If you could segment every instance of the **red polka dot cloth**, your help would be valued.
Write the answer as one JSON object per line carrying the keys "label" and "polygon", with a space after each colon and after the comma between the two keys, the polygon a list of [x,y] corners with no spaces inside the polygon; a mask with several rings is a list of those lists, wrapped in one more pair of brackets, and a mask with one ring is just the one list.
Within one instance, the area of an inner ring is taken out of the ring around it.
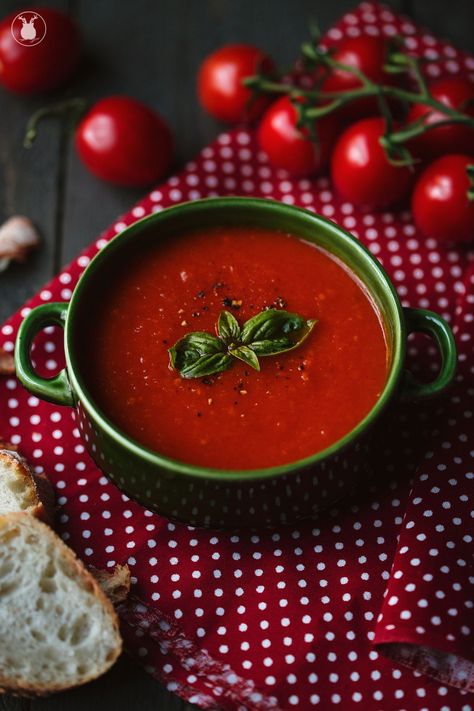
{"label": "red polka dot cloth", "polygon": [[[264,196],[317,211],[359,236],[390,273],[405,305],[439,310],[454,327],[459,349],[459,370],[450,395],[426,405],[401,405],[383,425],[372,453],[375,474],[371,486],[312,522],[257,534],[199,530],[172,523],[129,500],[103,476],[86,453],[71,410],[50,405],[31,396],[11,377],[0,380],[0,436],[17,444],[38,470],[49,474],[57,490],[59,532],[86,563],[108,567],[128,561],[133,577],[133,597],[119,609],[127,647],[146,669],[182,697],[204,708],[237,711],[343,707],[386,710],[467,711],[473,709],[474,671],[473,467],[474,356],[474,251],[444,248],[416,232],[408,212],[359,213],[350,203],[339,200],[326,177],[296,181],[270,167],[248,130],[224,133],[179,174],[141,201],[2,327],[0,345],[12,352],[18,325],[30,308],[44,301],[68,301],[78,277],[98,250],[136,219],[180,201],[230,194]],[[404,34],[411,51],[435,61],[427,67],[429,76],[474,71],[474,61],[381,6],[365,2],[327,33],[327,42],[361,34]],[[38,338],[34,356],[41,371],[48,374],[63,365],[61,335],[50,329]],[[413,371],[430,378],[438,368],[432,343],[420,337],[409,345]]]}

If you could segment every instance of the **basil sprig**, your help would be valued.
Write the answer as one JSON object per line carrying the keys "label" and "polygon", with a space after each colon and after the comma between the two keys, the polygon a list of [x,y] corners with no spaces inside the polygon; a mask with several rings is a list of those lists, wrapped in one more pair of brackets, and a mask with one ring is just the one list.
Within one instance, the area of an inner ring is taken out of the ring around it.
{"label": "basil sprig", "polygon": [[178,340],[169,351],[170,365],[185,379],[209,376],[227,370],[237,358],[256,370],[260,370],[259,356],[268,356],[275,355],[295,349],[303,343],[317,323],[316,319],[306,319],[297,314],[282,310],[269,309],[261,312],[247,321],[241,327],[233,314],[227,311],[222,311],[217,322],[217,336],[204,332],[193,332]]}

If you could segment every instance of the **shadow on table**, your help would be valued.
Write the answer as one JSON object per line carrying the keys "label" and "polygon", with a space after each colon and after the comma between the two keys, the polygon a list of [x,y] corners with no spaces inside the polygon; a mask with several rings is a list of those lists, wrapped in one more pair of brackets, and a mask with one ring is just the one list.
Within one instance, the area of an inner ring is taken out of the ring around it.
{"label": "shadow on table", "polygon": [[191,711],[198,707],[186,703],[169,691],[145,672],[124,653],[111,670],[98,680],[67,692],[63,692],[44,699],[19,699],[8,696],[0,697],[0,711],[83,711],[87,709],[95,709],[99,711],[133,711],[138,708],[142,711]]}

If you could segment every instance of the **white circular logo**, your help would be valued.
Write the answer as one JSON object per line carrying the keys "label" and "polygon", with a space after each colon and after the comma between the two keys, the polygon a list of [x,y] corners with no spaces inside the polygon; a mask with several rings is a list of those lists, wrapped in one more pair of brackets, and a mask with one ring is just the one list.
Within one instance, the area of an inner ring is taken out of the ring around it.
{"label": "white circular logo", "polygon": [[11,33],[16,42],[24,46],[34,46],[40,43],[46,35],[47,27],[44,18],[37,12],[27,10],[18,14],[13,20],[11,26]]}

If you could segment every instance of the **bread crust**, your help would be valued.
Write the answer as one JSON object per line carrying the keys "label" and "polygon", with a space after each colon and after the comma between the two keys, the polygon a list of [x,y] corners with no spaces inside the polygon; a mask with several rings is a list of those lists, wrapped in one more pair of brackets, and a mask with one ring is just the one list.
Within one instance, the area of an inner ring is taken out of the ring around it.
{"label": "bread crust", "polygon": [[11,375],[15,373],[15,369],[14,358],[12,353],[6,351],[2,348],[0,348],[0,375]]}
{"label": "bread crust", "polygon": [[18,452],[18,446],[1,438],[0,439],[0,450],[6,450],[16,452]]}
{"label": "bread crust", "polygon": [[75,554],[48,525],[24,512],[15,512],[0,516],[0,538],[6,533],[5,529],[13,531],[18,528],[22,528],[48,538],[54,546],[60,550],[62,560],[70,566],[76,579],[98,599],[111,622],[116,640],[116,645],[112,655],[103,667],[78,679],[77,683],[55,684],[35,686],[25,681],[20,681],[0,675],[0,692],[29,697],[45,696],[82,685],[97,678],[106,672],[116,661],[122,650],[122,640],[120,634],[118,617],[113,606],[93,576]]}
{"label": "bread crust", "polygon": [[1,482],[1,467],[4,466],[13,470],[18,479],[23,481],[24,488],[28,490],[31,503],[25,511],[27,513],[53,526],[55,509],[55,499],[53,487],[45,475],[41,474],[35,473],[25,458],[15,451],[6,449],[0,449],[0,484]]}
{"label": "bread crust", "polygon": [[126,563],[125,565],[116,565],[112,570],[102,569],[92,566],[88,566],[89,570],[92,574],[106,595],[113,605],[117,605],[125,601],[130,591],[131,583],[131,576],[129,567]]}

